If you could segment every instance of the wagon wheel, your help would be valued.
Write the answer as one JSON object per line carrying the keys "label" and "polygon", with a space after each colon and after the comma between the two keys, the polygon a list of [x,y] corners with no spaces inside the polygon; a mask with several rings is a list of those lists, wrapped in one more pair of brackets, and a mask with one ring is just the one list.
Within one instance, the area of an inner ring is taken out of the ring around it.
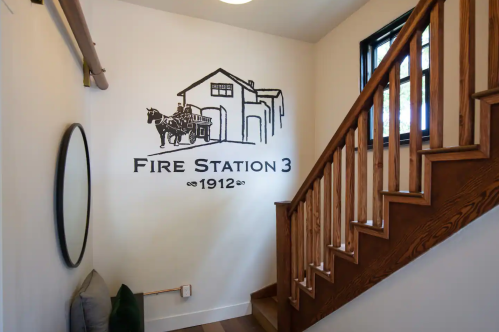
{"label": "wagon wheel", "polygon": [[192,130],[191,130],[188,135],[188,137],[190,144],[194,144],[196,141],[196,133]]}

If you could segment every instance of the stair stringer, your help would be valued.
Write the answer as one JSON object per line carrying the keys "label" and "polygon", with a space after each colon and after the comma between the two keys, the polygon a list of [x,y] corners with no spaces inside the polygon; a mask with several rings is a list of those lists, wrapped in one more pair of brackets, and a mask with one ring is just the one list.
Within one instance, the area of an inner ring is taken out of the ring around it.
{"label": "stair stringer", "polygon": [[[482,120],[486,115],[490,121],[490,143],[482,141],[479,150],[431,154],[425,155],[425,192],[419,197],[412,197],[402,193],[384,194],[384,221],[382,229],[353,222],[354,232],[354,252],[351,259],[345,259],[346,253],[339,254],[337,249],[332,249],[332,271],[326,273],[319,268],[311,267],[312,290],[300,285],[300,289],[310,296],[300,296],[292,305],[299,310],[293,313],[292,321],[293,331],[302,331],[322,319],[430,249],[494,207],[499,204],[499,108],[497,104],[482,111]],[[395,224],[397,241],[389,236]],[[497,112],[491,113],[491,108]],[[341,270],[341,274],[334,273]]]}

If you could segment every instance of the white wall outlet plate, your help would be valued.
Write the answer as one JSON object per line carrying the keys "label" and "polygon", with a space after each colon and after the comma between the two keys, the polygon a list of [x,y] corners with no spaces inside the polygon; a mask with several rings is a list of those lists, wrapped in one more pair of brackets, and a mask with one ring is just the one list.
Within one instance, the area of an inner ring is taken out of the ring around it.
{"label": "white wall outlet plate", "polygon": [[185,286],[181,286],[181,290],[180,291],[181,297],[185,298],[187,297],[191,297],[192,295],[192,286],[190,285],[183,285]]}

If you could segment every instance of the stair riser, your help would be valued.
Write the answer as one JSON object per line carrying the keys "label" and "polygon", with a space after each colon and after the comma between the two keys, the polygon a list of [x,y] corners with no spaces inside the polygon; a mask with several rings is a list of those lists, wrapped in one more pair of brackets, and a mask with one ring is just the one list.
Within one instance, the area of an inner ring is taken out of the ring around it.
{"label": "stair riser", "polygon": [[266,332],[277,332],[277,330],[267,319],[260,311],[260,310],[253,305],[252,308],[252,314]]}

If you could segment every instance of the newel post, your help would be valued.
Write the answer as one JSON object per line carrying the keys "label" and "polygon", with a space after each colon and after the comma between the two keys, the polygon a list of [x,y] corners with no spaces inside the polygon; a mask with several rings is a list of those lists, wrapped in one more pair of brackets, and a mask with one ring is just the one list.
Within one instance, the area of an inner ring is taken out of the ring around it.
{"label": "newel post", "polygon": [[291,295],[291,222],[288,216],[289,202],[281,202],[275,203],[276,207],[276,234],[277,256],[277,286],[278,308],[278,332],[289,332],[291,329],[291,312],[292,308],[289,299]]}

